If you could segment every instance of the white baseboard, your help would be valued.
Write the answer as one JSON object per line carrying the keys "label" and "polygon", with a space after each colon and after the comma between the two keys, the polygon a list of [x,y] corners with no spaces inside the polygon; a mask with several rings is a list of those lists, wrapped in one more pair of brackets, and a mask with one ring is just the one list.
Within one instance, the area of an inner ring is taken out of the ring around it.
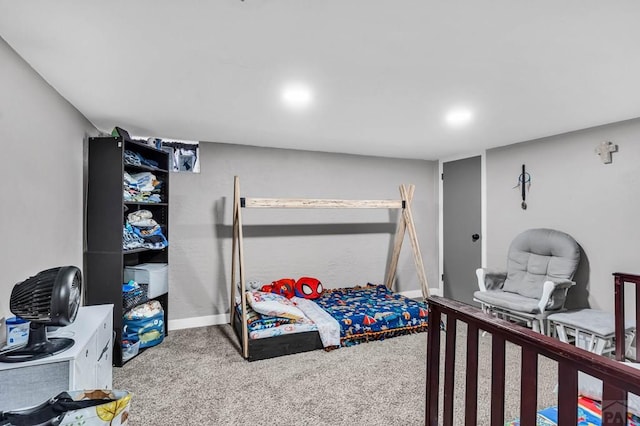
{"label": "white baseboard", "polygon": [[218,315],[212,315],[171,320],[168,321],[168,327],[169,331],[174,330],[193,328],[215,325],[220,325],[229,323],[229,314],[220,314]]}
{"label": "white baseboard", "polygon": [[442,297],[443,296],[442,292],[440,288],[431,288],[429,289],[430,295],[438,296]]}
{"label": "white baseboard", "polygon": [[410,290],[412,291],[407,291],[399,292],[399,294],[412,299],[422,298],[422,290]]}

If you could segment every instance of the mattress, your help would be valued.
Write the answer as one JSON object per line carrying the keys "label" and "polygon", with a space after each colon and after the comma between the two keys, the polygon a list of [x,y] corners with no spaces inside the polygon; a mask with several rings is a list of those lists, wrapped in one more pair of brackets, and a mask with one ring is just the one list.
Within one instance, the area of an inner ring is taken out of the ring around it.
{"label": "mattress", "polygon": [[[247,305],[247,320],[249,335],[249,339],[256,339],[267,338],[287,334],[291,334],[318,330],[317,326],[312,321],[305,319],[298,321],[279,317],[262,315],[254,311],[251,307]],[[236,305],[237,316],[241,317],[242,314],[240,305]]]}
{"label": "mattress", "polygon": [[[428,323],[428,311],[425,303],[416,301],[389,290],[383,285],[369,285],[350,288],[326,289],[319,298],[312,300],[293,298],[292,301],[298,300],[296,304],[309,318],[301,321],[294,321],[283,318],[258,314],[248,305],[247,318],[250,339],[261,339],[290,334],[319,331],[325,348],[337,346],[349,346],[371,340],[380,340],[390,337],[416,332],[426,331]],[[334,326],[323,323],[314,324],[320,319],[318,313],[308,305],[313,305],[318,310],[332,318],[335,323],[335,330],[326,330]],[[242,315],[240,307],[236,306],[238,316]]]}
{"label": "mattress", "polygon": [[[290,299],[302,312],[306,317],[296,320],[292,319],[266,315],[257,313],[251,306],[247,305],[247,320],[249,335],[249,339],[262,339],[284,335],[308,332],[318,332],[324,348],[332,348],[340,346],[340,326],[330,315],[319,306],[311,300],[295,297]],[[236,305],[236,311],[239,318],[242,314],[240,305]]]}
{"label": "mattress", "polygon": [[319,330],[316,324],[310,323],[290,323],[268,328],[251,331],[249,333],[249,339],[257,339],[268,338],[282,335],[300,333],[302,332],[315,331]]}
{"label": "mattress", "polygon": [[428,311],[425,303],[416,301],[389,290],[386,286],[369,284],[363,287],[332,289],[325,290],[315,302],[340,323],[340,340],[342,346],[350,346],[364,341],[379,340],[389,337],[416,332],[426,331],[428,323]]}

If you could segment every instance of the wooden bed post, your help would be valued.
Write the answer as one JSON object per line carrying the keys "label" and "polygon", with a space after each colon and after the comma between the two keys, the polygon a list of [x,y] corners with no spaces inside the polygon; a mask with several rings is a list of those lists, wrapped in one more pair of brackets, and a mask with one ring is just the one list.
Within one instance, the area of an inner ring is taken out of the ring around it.
{"label": "wooden bed post", "polygon": [[[405,234],[406,224],[404,217],[400,210],[394,240],[393,251],[390,260],[385,283],[386,287],[390,290],[393,290],[399,257]],[[408,202],[412,199],[414,191],[414,186],[411,185],[408,197]]]}
{"label": "wooden bed post", "polygon": [[413,189],[414,185],[410,185],[411,189],[407,190],[406,186],[402,185],[400,189],[402,195],[402,199],[405,200],[405,207],[402,212],[405,220],[413,250],[414,260],[418,277],[421,282],[424,300],[426,300],[430,295],[425,271],[414,222],[411,207],[411,201],[408,197],[409,192],[413,193]]}
{"label": "wooden bed post", "polygon": [[229,319],[229,323],[233,328],[235,316],[235,295],[236,287],[235,283],[236,279],[236,260],[237,238],[237,218],[239,206],[236,201],[237,197],[237,182],[236,184],[237,177],[234,177],[234,198],[233,202],[232,225],[232,256],[231,273],[230,296],[230,301],[229,308],[230,312]]}
{"label": "wooden bed post", "polygon": [[239,177],[235,175],[234,182],[233,226],[232,249],[232,258],[230,314],[230,322],[233,328],[233,323],[235,316],[235,303],[236,255],[238,258],[238,265],[240,280],[240,289],[241,297],[242,317],[241,321],[242,327],[242,350],[244,359],[249,357],[248,339],[247,310],[246,291],[246,286],[244,274],[243,232],[242,230]]}
{"label": "wooden bed post", "polygon": [[407,188],[404,184],[400,186],[400,192],[403,205],[401,215],[399,219],[395,237],[393,251],[385,284],[391,291],[395,278],[399,256],[404,238],[405,234],[405,229],[408,231],[413,251],[414,260],[419,281],[420,280],[424,301],[430,296],[426,275],[423,262],[411,209],[411,203],[414,194],[415,186],[410,184]]}

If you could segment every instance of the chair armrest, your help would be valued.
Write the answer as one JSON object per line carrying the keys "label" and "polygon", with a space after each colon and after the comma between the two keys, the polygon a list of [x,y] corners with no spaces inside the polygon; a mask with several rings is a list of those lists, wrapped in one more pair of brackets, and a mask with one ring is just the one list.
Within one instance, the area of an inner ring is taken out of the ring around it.
{"label": "chair armrest", "polygon": [[556,290],[562,290],[567,289],[577,284],[573,281],[569,280],[555,280],[551,282],[553,282]]}
{"label": "chair armrest", "polygon": [[563,307],[566,299],[566,295],[569,288],[576,284],[574,281],[566,280],[561,280],[553,281],[549,280],[544,282],[542,296],[538,305],[541,314],[548,309],[558,309]]}
{"label": "chair armrest", "polygon": [[507,271],[494,270],[486,268],[479,268],[476,270],[476,274],[478,282],[478,286],[481,291],[493,290],[502,288],[507,276]]}

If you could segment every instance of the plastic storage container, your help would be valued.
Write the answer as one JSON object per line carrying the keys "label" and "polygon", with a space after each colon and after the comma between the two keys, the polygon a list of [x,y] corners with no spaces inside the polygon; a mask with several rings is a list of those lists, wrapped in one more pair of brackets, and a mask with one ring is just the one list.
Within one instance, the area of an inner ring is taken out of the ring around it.
{"label": "plastic storage container", "polygon": [[132,266],[126,266],[124,269],[124,281],[127,282],[132,280],[140,284],[148,284],[147,291],[147,297],[151,299],[166,293],[168,292],[168,265],[165,263],[144,263]]}
{"label": "plastic storage container", "polygon": [[123,362],[125,362],[137,355],[139,351],[140,347],[140,341],[132,342],[128,340],[122,341],[122,354]]}
{"label": "plastic storage container", "polygon": [[29,332],[29,328],[30,322],[18,317],[10,317],[5,320],[7,334],[7,346],[23,345],[28,342]]}

